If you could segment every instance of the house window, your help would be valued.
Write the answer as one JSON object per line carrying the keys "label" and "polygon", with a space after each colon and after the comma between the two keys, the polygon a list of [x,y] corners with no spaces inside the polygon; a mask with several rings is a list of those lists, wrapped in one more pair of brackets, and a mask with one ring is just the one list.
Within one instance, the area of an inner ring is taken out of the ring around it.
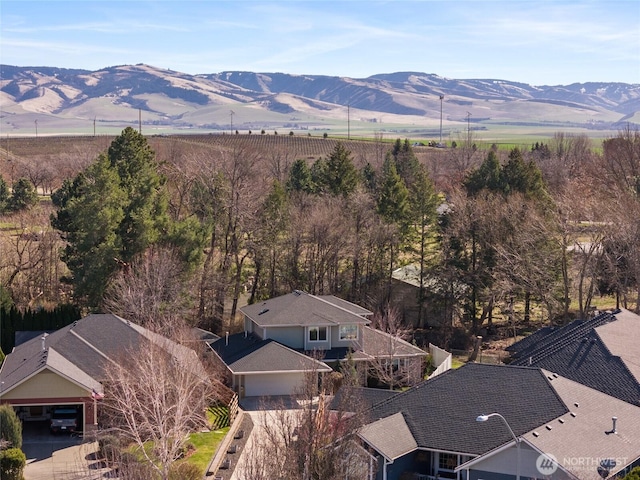
{"label": "house window", "polygon": [[321,341],[323,342],[327,340],[327,327],[310,327],[309,330],[309,341],[316,341],[320,342]]}
{"label": "house window", "polygon": [[339,340],[357,340],[358,335],[357,334],[357,325],[341,325],[339,328]]}
{"label": "house window", "polygon": [[455,469],[458,465],[458,455],[449,453],[439,453],[438,471],[437,476],[441,478],[446,478],[453,479],[457,478],[455,471]]}

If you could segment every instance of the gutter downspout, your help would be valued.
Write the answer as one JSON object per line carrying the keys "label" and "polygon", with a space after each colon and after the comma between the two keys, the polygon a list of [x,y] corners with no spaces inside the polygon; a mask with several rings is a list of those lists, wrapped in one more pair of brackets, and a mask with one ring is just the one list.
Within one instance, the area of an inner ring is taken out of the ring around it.
{"label": "gutter downspout", "polygon": [[386,457],[383,456],[384,461],[383,468],[383,480],[387,480],[387,466],[393,464],[393,461],[388,461]]}

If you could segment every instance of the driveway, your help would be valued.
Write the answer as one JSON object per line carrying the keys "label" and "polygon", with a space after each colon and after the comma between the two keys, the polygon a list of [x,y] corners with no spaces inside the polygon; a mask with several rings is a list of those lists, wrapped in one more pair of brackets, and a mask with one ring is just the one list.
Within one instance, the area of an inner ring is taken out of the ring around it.
{"label": "driveway", "polygon": [[97,442],[84,442],[81,436],[64,434],[54,435],[49,433],[47,422],[25,422],[23,426],[23,450],[27,458],[27,465],[24,472],[24,480],[81,480],[102,479],[109,469],[104,469],[102,463],[96,460]]}
{"label": "driveway", "polygon": [[249,475],[251,468],[250,464],[256,460],[253,458],[252,450],[254,448],[254,442],[259,442],[261,435],[265,435],[265,424],[280,424],[288,415],[293,415],[295,410],[302,408],[301,403],[293,397],[289,396],[276,396],[272,397],[247,397],[240,402],[243,410],[246,414],[250,415],[253,425],[250,435],[244,447],[241,452],[236,465],[230,477],[230,480],[245,480]]}

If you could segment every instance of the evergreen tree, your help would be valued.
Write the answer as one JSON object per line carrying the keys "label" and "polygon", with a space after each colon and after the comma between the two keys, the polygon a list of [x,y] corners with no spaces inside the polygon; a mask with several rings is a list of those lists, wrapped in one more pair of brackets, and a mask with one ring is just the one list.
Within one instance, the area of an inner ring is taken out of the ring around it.
{"label": "evergreen tree", "polygon": [[[89,307],[98,307],[108,280],[117,268],[128,265],[135,256],[143,252],[150,245],[167,239],[172,230],[167,214],[167,204],[163,178],[158,174],[153,154],[144,137],[132,128],[127,128],[112,143],[106,154],[101,154],[95,162],[82,172],[72,181],[65,181],[62,187],[52,195],[52,202],[59,209],[52,219],[52,224],[68,242],[62,257],[70,270],[77,299],[83,299]],[[176,235],[181,241],[184,237]]]}
{"label": "evergreen tree", "polygon": [[323,158],[318,158],[312,165],[310,170],[311,178],[312,192],[317,194],[326,193],[328,188],[327,175],[327,161]]}
{"label": "evergreen tree", "polygon": [[9,442],[10,447],[18,449],[21,449],[22,445],[22,426],[21,422],[17,416],[13,407],[8,404],[2,404],[0,407],[0,439]]}
{"label": "evergreen tree", "polygon": [[98,161],[86,169],[82,176],[86,186],[79,195],[69,199],[65,198],[62,202],[67,205],[58,212],[59,221],[54,222],[54,226],[64,226],[63,235],[67,241],[62,257],[71,272],[76,297],[85,299],[88,305],[94,307],[98,306],[108,279],[118,267],[117,259],[122,260],[122,239],[118,233],[123,220],[126,201],[126,195],[120,187],[117,172],[110,168],[109,160],[105,155],[101,155]]}
{"label": "evergreen tree", "polygon": [[7,210],[14,212],[28,209],[34,206],[38,203],[38,195],[32,183],[27,178],[20,178],[13,184],[12,194],[9,198],[7,204]]}
{"label": "evergreen tree", "polygon": [[474,196],[482,190],[487,189],[494,192],[499,192],[504,191],[504,184],[501,167],[496,152],[492,150],[490,150],[485,160],[478,169],[471,172],[465,181],[464,185],[469,195]]}
{"label": "evergreen tree", "polygon": [[292,165],[289,174],[286,185],[286,190],[290,192],[294,191],[299,192],[312,193],[313,189],[313,183],[311,173],[306,161],[303,159],[296,159]]}
{"label": "evergreen tree", "polygon": [[407,187],[407,188],[411,188],[419,173],[420,165],[408,139],[405,139],[403,143],[397,138],[392,151],[392,154],[395,161],[397,173],[402,179]]}
{"label": "evergreen tree", "polygon": [[363,181],[364,185],[369,192],[375,192],[376,188],[377,180],[377,176],[375,170],[371,164],[371,163],[367,162],[364,167],[361,174]]}
{"label": "evergreen tree", "polygon": [[0,215],[4,212],[7,207],[7,204],[10,197],[10,193],[9,188],[3,177],[0,174]]}
{"label": "evergreen tree", "polygon": [[400,177],[397,172],[393,157],[387,155],[383,166],[383,170],[377,204],[377,210],[386,223],[397,224],[405,232],[410,216],[409,191]]}
{"label": "evergreen tree", "polygon": [[326,164],[325,181],[328,192],[335,196],[342,196],[347,197],[354,191],[358,183],[358,174],[353,162],[350,151],[347,150],[342,143],[338,142],[328,158]]}
{"label": "evergreen tree", "polygon": [[165,179],[158,173],[154,153],[149,146],[145,137],[131,127],[127,127],[112,143],[108,150],[108,157],[111,165],[117,172],[121,188],[124,192],[127,199],[124,206],[124,217],[120,223],[118,233],[122,240],[122,260],[126,262],[130,261],[138,254],[144,251],[148,245],[158,242],[162,234],[167,232],[169,220],[167,214],[167,203],[166,192],[162,187]]}
{"label": "evergreen tree", "polygon": [[424,281],[427,273],[427,262],[430,255],[429,244],[433,239],[436,227],[438,196],[425,168],[420,167],[410,191],[410,207],[411,223],[410,236],[411,240],[410,245],[411,251],[417,259],[419,267],[419,281],[420,285],[418,296],[418,319],[420,327],[424,327],[424,314],[423,307],[425,295]]}

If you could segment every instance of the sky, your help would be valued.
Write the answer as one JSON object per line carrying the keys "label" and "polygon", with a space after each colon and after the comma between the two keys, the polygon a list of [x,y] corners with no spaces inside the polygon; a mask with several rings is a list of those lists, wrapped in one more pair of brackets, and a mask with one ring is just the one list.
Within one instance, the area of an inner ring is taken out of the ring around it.
{"label": "sky", "polygon": [[142,63],[192,74],[216,73],[227,71],[275,72],[364,78],[375,74],[408,71],[429,73],[455,79],[500,79],[538,85],[562,85],[587,82],[619,82],[640,84],[640,0],[492,0],[344,0],[340,1],[284,0],[277,1],[223,0],[192,0],[64,1],[0,0],[0,63],[19,66],[46,66],[94,70],[117,65]]}

